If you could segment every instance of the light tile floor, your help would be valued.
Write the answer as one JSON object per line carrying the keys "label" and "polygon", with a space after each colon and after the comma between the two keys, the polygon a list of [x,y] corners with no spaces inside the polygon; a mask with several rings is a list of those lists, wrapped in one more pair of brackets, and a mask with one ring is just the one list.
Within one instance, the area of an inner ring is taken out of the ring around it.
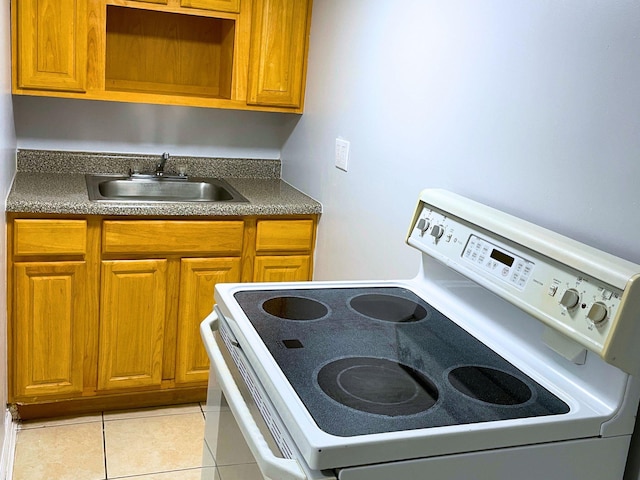
{"label": "light tile floor", "polygon": [[[202,406],[198,404],[120,412],[105,412],[100,414],[61,419],[22,422],[18,430],[12,480],[102,480],[109,479],[148,480],[258,480],[263,478],[254,463],[245,463],[253,459],[244,457],[241,463],[226,462],[217,466],[210,455],[205,455],[204,438],[205,420]],[[245,442],[239,438],[236,450],[248,452]],[[236,425],[228,427],[231,434]]]}

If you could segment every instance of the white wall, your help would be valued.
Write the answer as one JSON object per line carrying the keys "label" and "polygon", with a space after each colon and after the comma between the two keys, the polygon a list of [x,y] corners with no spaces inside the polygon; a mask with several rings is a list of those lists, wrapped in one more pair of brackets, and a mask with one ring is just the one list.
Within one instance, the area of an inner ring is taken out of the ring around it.
{"label": "white wall", "polygon": [[[640,264],[640,34],[640,3],[634,0],[448,0],[406,0],[401,3],[363,0],[324,0],[314,2],[305,115],[282,149],[283,177],[324,203],[317,246],[316,279],[405,278],[415,275],[419,255],[403,243],[419,190],[426,187],[445,187]],[[340,135],[351,142],[350,166],[347,173],[334,168],[335,138]],[[637,479],[640,468],[640,434],[637,438],[627,479]]]}
{"label": "white wall", "polygon": [[[0,203],[3,216],[5,211],[6,197],[15,171],[16,141],[14,126],[10,91],[11,87],[10,20],[9,2],[0,2],[0,64],[3,68],[0,68]],[[0,229],[0,365],[0,415],[0,446],[4,445],[5,423],[4,407],[7,402],[6,334],[7,328],[6,305],[6,261],[5,224],[3,220]]]}
{"label": "white wall", "polygon": [[14,96],[15,124],[19,149],[29,149],[158,154],[167,151],[174,155],[205,156],[214,157],[278,159],[284,141],[299,120],[300,115],[210,109],[97,101],[75,100],[40,97]]}
{"label": "white wall", "polygon": [[[640,264],[640,186],[640,3],[634,0],[521,0],[406,0],[402,2],[373,2],[365,0],[321,0],[314,3],[305,115],[282,149],[284,177],[323,203],[325,215],[321,219],[315,272],[317,279],[400,278],[415,274],[418,257],[403,241],[418,193],[424,187],[445,187]],[[339,135],[351,142],[350,166],[347,173],[334,168],[334,144]]]}

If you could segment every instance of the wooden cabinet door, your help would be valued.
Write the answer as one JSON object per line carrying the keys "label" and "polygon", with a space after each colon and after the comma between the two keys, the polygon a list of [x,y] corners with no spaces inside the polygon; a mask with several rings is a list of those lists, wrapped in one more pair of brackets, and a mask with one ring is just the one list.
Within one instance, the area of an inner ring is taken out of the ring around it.
{"label": "wooden cabinet door", "polygon": [[79,92],[84,92],[87,64],[87,0],[21,0],[12,2],[17,11],[17,64],[18,73],[17,78],[19,88]]}
{"label": "wooden cabinet door", "polygon": [[310,257],[305,254],[300,256],[257,256],[255,260],[254,269],[254,281],[259,282],[277,282],[300,281],[310,280],[310,266],[311,264]]}
{"label": "wooden cabinet door", "polygon": [[308,22],[311,0],[254,0],[249,65],[249,86],[247,96],[247,104],[279,106],[297,108],[301,107],[305,80]]}
{"label": "wooden cabinet door", "polygon": [[98,389],[103,390],[140,387],[159,387],[162,380],[162,363],[167,293],[167,260],[102,261],[102,276],[100,310],[100,333],[98,363]]}
{"label": "wooden cabinet door", "polygon": [[83,386],[83,366],[85,333],[87,328],[85,287],[86,279],[86,266],[84,262],[51,262],[47,263],[15,263],[14,268],[15,314],[13,326],[13,358],[14,392],[16,399],[27,397],[44,397],[54,395],[71,397],[82,394]]}
{"label": "wooden cabinet door", "polygon": [[180,384],[198,382],[208,382],[209,360],[201,340],[199,327],[203,319],[212,311],[214,303],[214,288],[217,282],[239,282],[241,274],[240,258],[212,258],[208,259],[181,259],[180,293],[177,342],[177,351],[175,381]]}

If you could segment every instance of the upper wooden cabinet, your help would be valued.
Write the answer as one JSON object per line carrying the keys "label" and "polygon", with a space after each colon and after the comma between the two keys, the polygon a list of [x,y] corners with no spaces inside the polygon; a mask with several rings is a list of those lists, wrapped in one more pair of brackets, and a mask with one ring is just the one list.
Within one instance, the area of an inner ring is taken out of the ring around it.
{"label": "upper wooden cabinet", "polygon": [[265,104],[296,108],[301,108],[305,69],[298,66],[304,65],[307,52],[307,28],[310,5],[306,1],[278,0],[254,0],[254,12],[252,26],[249,77],[248,103],[256,105]]}
{"label": "upper wooden cabinet", "polygon": [[14,71],[17,71],[16,89],[38,89],[84,93],[87,64],[87,0],[21,0],[13,3],[13,7],[16,11],[16,19],[14,25],[20,40],[14,48]]}
{"label": "upper wooden cabinet", "polygon": [[237,109],[301,113],[303,109],[311,9],[312,0],[13,0],[13,93],[18,94]]}

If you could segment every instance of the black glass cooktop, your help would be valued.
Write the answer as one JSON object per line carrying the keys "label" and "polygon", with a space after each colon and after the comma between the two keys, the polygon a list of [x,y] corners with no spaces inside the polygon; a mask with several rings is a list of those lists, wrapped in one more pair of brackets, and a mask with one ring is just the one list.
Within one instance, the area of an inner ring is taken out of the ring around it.
{"label": "black glass cooktop", "polygon": [[344,436],[562,414],[570,410],[565,403],[440,313],[411,291],[397,287],[297,289],[237,291],[235,298],[320,428],[330,434]]}

